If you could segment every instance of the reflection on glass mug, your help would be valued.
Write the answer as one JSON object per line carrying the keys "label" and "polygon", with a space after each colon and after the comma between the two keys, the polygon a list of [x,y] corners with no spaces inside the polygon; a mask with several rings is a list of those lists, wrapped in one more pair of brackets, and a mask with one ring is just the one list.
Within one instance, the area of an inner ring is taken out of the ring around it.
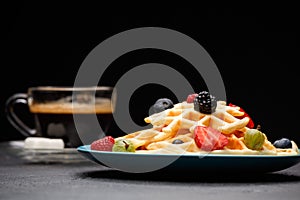
{"label": "reflection on glass mug", "polygon": [[[65,87],[43,86],[28,88],[27,93],[18,93],[11,96],[6,103],[6,114],[9,121],[20,133],[27,137],[36,136],[51,138],[59,138],[63,139],[66,147],[77,147],[83,144],[88,144],[104,135],[108,132],[114,117],[112,114],[115,108],[116,96],[116,90],[112,87],[103,86],[87,87]],[[31,128],[25,124],[17,114],[15,105],[20,103],[27,104],[31,113],[33,114],[34,118],[35,127]],[[93,123],[96,119],[98,124]],[[74,120],[75,117],[81,120]]]}

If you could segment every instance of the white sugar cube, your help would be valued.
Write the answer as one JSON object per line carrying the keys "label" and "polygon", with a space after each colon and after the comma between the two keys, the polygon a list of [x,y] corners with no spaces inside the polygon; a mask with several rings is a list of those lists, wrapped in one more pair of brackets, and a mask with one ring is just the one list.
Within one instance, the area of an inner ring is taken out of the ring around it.
{"label": "white sugar cube", "polygon": [[39,137],[29,137],[25,139],[24,144],[24,148],[27,149],[64,149],[64,143],[62,139],[54,139]]}

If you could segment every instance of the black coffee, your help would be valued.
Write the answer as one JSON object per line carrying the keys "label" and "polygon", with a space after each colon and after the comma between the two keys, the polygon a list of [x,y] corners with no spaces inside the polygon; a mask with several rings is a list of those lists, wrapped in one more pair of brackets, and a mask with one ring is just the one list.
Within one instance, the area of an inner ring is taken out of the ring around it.
{"label": "black coffee", "polygon": [[[116,132],[116,128],[114,122],[112,125],[113,119],[112,112],[110,104],[98,106],[92,106],[82,105],[72,106],[72,104],[55,104],[36,104],[30,105],[30,109],[33,114],[34,112],[37,131],[37,135],[50,138],[61,138],[64,140],[66,147],[77,147],[84,144],[89,144],[93,141],[104,135],[110,135],[114,137],[120,136],[121,134]],[[76,125],[75,127],[74,119],[76,119]],[[96,119],[99,122],[95,122]]]}

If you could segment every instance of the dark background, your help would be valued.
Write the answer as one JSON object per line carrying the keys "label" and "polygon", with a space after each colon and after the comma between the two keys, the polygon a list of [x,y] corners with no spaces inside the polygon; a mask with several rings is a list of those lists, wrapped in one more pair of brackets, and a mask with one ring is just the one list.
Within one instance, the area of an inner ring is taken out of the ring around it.
{"label": "dark background", "polygon": [[[1,128],[0,141],[24,138],[7,121],[4,111],[4,105],[7,98],[16,92],[26,92],[28,87],[42,85],[72,86],[77,72],[82,62],[91,50],[104,40],[115,34],[133,28],[151,26],[163,27],[176,30],[191,37],[204,47],[218,67],[225,83],[227,100],[244,108],[253,119],[255,123],[260,125],[271,141],[284,137],[288,137],[300,143],[299,113],[300,109],[298,105],[298,81],[299,33],[296,29],[299,24],[299,13],[295,5],[261,6],[263,5],[234,7],[230,6],[213,6],[176,4],[165,6],[148,2],[138,5],[114,5],[94,4],[90,2],[78,4],[73,2],[63,3],[57,3],[21,2],[2,6],[1,18],[2,22],[1,51],[1,95],[0,100]],[[132,67],[149,62],[159,62],[173,67],[189,78],[196,90],[205,87],[201,83],[199,76],[193,75],[191,66],[181,58],[170,53],[157,50],[141,50],[122,56],[111,65],[100,83],[110,85],[114,85],[118,79]],[[131,116],[137,123],[142,124],[149,107],[157,98],[164,97],[174,98],[172,94],[166,88],[150,85],[142,87],[133,94],[130,109]]]}

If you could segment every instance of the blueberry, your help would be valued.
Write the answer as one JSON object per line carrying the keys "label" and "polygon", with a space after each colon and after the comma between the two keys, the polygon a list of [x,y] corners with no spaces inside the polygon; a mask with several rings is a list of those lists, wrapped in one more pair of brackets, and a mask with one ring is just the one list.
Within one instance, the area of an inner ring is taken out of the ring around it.
{"label": "blueberry", "polygon": [[172,143],[173,144],[180,144],[185,143],[183,141],[179,139],[175,139]]}
{"label": "blueberry", "polygon": [[167,109],[172,108],[173,108],[174,104],[173,103],[170,99],[166,98],[162,98],[158,99],[155,103],[153,107],[154,112],[156,113],[161,112]]}
{"label": "blueberry", "polygon": [[283,139],[277,140],[272,144],[277,148],[281,148],[284,149],[288,148],[292,148],[292,143],[289,139],[285,138],[281,138]]}

